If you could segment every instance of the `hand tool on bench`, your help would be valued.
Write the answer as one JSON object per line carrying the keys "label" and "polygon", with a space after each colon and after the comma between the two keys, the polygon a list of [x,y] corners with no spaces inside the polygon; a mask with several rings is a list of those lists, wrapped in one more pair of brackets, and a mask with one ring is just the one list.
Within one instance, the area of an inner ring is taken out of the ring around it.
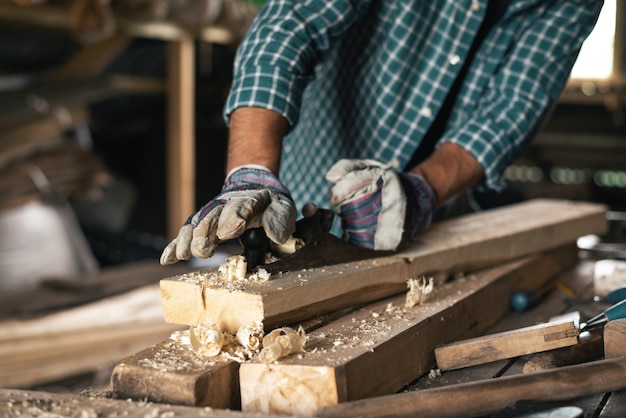
{"label": "hand tool on bench", "polygon": [[626,299],[613,305],[596,316],[591,318],[585,323],[581,324],[581,331],[600,326],[604,325],[610,321],[617,319],[626,318]]}
{"label": "hand tool on bench", "polygon": [[283,257],[271,263],[265,264],[265,257],[270,248],[269,240],[261,228],[248,229],[239,240],[244,249],[244,255],[248,263],[248,271],[258,266],[273,274],[283,272],[333,265],[352,261],[356,261],[391,255],[394,251],[379,251],[357,247],[337,237],[329,232],[334,219],[334,211],[327,209],[318,208],[312,203],[308,203],[302,208],[303,218],[297,221],[293,237],[301,239],[304,245],[294,253]]}

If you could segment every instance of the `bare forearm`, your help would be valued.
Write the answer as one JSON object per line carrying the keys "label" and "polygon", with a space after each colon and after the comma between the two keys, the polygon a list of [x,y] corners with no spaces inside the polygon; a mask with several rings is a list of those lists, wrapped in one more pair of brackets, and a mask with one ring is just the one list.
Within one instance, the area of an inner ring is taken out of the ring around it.
{"label": "bare forearm", "polygon": [[227,164],[227,172],[236,167],[247,164],[261,164],[277,174],[279,169],[282,140],[287,130],[288,124],[286,119],[280,114],[270,110],[259,108],[239,108],[233,112],[230,118],[230,127]]}
{"label": "bare forearm", "polygon": [[423,176],[431,186],[435,192],[438,206],[450,198],[477,184],[483,179],[484,173],[482,168],[475,158],[458,145],[451,143],[444,143],[425,161],[412,169],[412,171]]}

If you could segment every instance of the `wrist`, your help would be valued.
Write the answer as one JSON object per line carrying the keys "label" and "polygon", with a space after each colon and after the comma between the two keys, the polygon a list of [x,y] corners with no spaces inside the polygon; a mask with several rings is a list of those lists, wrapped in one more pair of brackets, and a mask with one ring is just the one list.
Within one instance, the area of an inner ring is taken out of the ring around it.
{"label": "wrist", "polygon": [[435,205],[438,206],[442,204],[450,198],[463,192],[469,188],[479,183],[484,178],[484,171],[476,159],[467,151],[458,145],[453,143],[443,143],[429,158],[422,163],[411,170],[412,173],[419,175],[425,179],[428,184],[432,187],[435,198]]}
{"label": "wrist", "polygon": [[248,165],[260,165],[277,174],[279,169],[282,140],[287,130],[288,124],[286,119],[278,113],[267,109],[257,108],[238,108],[231,114],[230,121],[228,152],[226,171],[230,172],[237,167]]}

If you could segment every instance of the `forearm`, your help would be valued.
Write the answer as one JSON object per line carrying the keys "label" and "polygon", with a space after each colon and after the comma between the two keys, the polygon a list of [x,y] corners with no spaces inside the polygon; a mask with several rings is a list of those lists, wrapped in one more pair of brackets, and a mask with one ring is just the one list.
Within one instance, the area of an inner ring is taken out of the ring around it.
{"label": "forearm", "polygon": [[469,152],[457,145],[452,143],[443,143],[427,160],[410,170],[424,177],[433,189],[436,196],[436,204],[440,205],[444,203],[450,198],[481,182],[484,175],[484,171],[478,162]]}
{"label": "forearm", "polygon": [[277,112],[260,108],[245,107],[236,109],[231,115],[227,163],[227,172],[236,167],[247,164],[257,164],[265,166],[277,175],[279,170],[282,141],[288,127],[287,120]]}

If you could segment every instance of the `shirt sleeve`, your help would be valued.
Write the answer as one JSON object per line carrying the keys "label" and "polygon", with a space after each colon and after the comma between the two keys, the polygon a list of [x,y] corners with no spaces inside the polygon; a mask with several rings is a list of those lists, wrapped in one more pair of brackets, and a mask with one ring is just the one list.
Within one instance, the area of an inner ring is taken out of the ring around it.
{"label": "shirt sleeve", "polygon": [[498,190],[503,187],[501,175],[505,168],[526,149],[553,109],[564,87],[584,40],[593,29],[602,6],[603,1],[574,0],[562,1],[551,1],[543,13],[538,14],[522,31],[506,56],[503,64],[491,80],[476,109],[466,123],[456,129],[447,132],[439,142],[453,142],[468,150],[484,168],[485,179],[481,187]]}
{"label": "shirt sleeve", "polygon": [[371,0],[269,0],[256,17],[239,47],[235,58],[233,80],[229,96],[224,109],[224,116],[227,122],[230,114],[238,107],[260,107],[276,111],[284,116],[292,126],[297,122],[303,89],[313,77],[314,66],[322,59],[335,40],[343,34],[365,13]]}

